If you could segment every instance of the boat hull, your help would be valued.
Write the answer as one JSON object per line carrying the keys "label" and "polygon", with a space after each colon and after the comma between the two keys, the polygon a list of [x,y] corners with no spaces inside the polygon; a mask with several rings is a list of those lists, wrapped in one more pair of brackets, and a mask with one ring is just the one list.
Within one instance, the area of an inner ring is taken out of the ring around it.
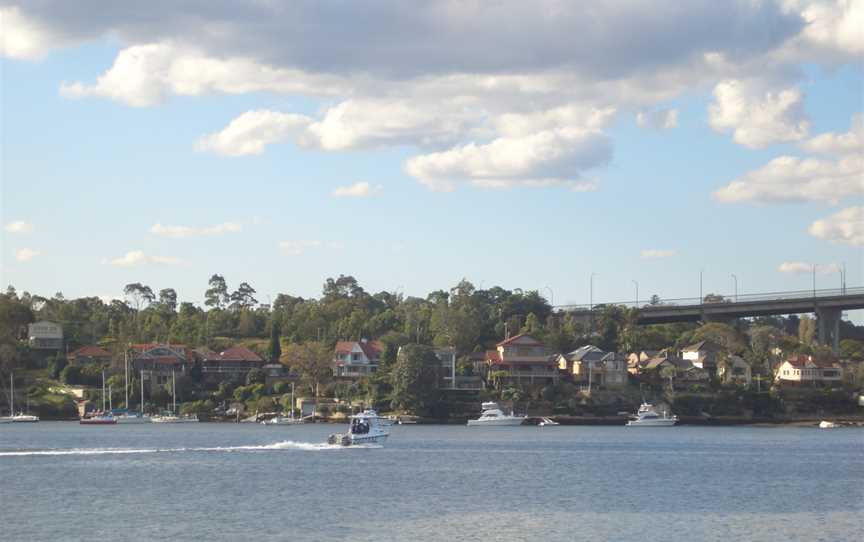
{"label": "boat hull", "polygon": [[178,418],[152,418],[151,423],[171,424],[192,423],[198,423],[199,421],[198,419]]}
{"label": "boat hull", "polygon": [[667,427],[674,426],[678,421],[674,419],[655,419],[653,420],[632,420],[627,422],[626,426],[637,427]]}
{"label": "boat hull", "polygon": [[150,417],[146,416],[142,416],[140,417],[136,416],[132,416],[124,417],[126,416],[121,416],[116,418],[117,424],[137,424],[150,423],[151,421]]}
{"label": "boat hull", "polygon": [[116,425],[117,422],[116,419],[111,418],[111,419],[105,418],[107,419],[83,419],[79,420],[79,424],[84,425]]}
{"label": "boat hull", "polygon": [[523,424],[526,418],[516,417],[511,418],[501,418],[489,420],[478,419],[474,420],[468,420],[467,425],[470,426],[518,426]]}

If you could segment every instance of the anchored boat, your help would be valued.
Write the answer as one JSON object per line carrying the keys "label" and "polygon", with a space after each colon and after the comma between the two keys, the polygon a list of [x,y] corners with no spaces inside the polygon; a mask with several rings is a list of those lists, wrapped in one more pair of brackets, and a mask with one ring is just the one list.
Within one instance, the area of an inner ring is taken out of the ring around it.
{"label": "anchored boat", "polygon": [[643,426],[656,427],[673,426],[677,423],[678,417],[674,415],[670,416],[664,410],[661,415],[657,413],[652,404],[648,403],[642,403],[639,408],[636,415],[625,425],[630,426]]}
{"label": "anchored boat", "polygon": [[515,426],[522,425],[526,418],[522,416],[516,416],[512,413],[509,415],[504,414],[497,403],[493,402],[484,402],[481,406],[482,410],[481,415],[478,419],[468,420],[467,425],[470,426]]}
{"label": "anchored boat", "polygon": [[344,446],[383,442],[389,435],[388,425],[385,425],[385,418],[380,417],[375,410],[364,410],[363,412],[350,417],[349,429],[347,433],[341,434],[331,434],[328,438],[328,444],[338,444]]}

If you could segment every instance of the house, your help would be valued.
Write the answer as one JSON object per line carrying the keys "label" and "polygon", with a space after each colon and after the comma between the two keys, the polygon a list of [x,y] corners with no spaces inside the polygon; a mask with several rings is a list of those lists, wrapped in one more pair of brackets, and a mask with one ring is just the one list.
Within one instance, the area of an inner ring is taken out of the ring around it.
{"label": "house", "polygon": [[559,373],[555,357],[549,356],[543,343],[526,334],[520,334],[498,343],[496,349],[487,351],[485,361],[487,370],[491,376],[506,384],[525,385],[539,384],[544,385],[558,383]]}
{"label": "house", "polygon": [[28,325],[28,342],[31,349],[38,350],[62,350],[63,346],[63,330],[61,325],[48,321],[39,321]]}
{"label": "house", "polygon": [[775,382],[782,385],[801,386],[833,386],[842,384],[842,370],[839,363],[827,360],[818,360],[810,355],[796,355],[788,358],[775,369],[774,374]]}
{"label": "house", "polygon": [[110,364],[112,358],[112,354],[106,350],[98,346],[92,345],[88,345],[80,348],[69,355],[70,362],[77,365],[87,365],[91,364],[104,365]]}
{"label": "house", "polygon": [[236,380],[242,380],[249,371],[263,367],[265,362],[261,356],[246,347],[240,346],[234,346],[217,354],[207,350],[197,350],[196,354],[200,357],[201,372],[205,379],[212,381],[229,379]]}
{"label": "house", "polygon": [[628,358],[620,354],[612,352],[606,352],[593,345],[585,345],[567,354],[562,354],[556,357],[558,369],[571,376],[575,382],[593,387],[608,388],[620,388],[627,384],[627,364]]}
{"label": "house", "polygon": [[717,369],[717,376],[721,383],[725,385],[735,384],[748,387],[751,385],[752,377],[751,367],[744,359],[736,355],[730,355],[725,360],[721,360]]}
{"label": "house", "polygon": [[662,351],[656,350],[642,350],[644,351],[630,353],[628,356],[627,367],[627,371],[631,374],[635,375],[639,373],[641,365],[639,364],[655,358],[661,357]]}
{"label": "house", "polygon": [[336,345],[333,366],[333,372],[335,377],[357,378],[373,374],[377,371],[381,355],[386,347],[379,341],[369,341],[365,338],[358,341],[338,341]]}
{"label": "house", "polygon": [[709,340],[704,340],[686,347],[682,351],[682,358],[686,360],[691,361],[693,365],[701,369],[705,369],[712,375],[716,374],[719,360],[719,354],[724,350],[721,346]]}
{"label": "house", "polygon": [[454,347],[434,348],[434,353],[440,362],[439,375],[439,388],[447,390],[478,390],[483,389],[483,384],[481,378],[476,376],[464,376],[456,374],[456,363],[457,355]]}
{"label": "house", "polygon": [[669,355],[664,352],[660,356],[647,360],[639,362],[639,375],[650,381],[656,382],[662,382],[671,377],[672,386],[679,389],[695,385],[706,385],[710,378],[709,371],[696,366],[689,360]]}
{"label": "house", "polygon": [[146,343],[148,344],[131,344],[132,356],[131,363],[133,371],[138,372],[143,371],[145,380],[149,380],[151,385],[163,385],[168,384],[173,376],[182,376],[186,374],[192,359],[192,351],[183,345]]}

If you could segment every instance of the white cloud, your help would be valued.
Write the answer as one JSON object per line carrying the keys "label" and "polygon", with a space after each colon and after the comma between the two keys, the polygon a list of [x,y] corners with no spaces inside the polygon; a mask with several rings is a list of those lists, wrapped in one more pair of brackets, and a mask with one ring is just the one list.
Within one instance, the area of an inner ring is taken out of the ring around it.
{"label": "white cloud", "polygon": [[324,244],[318,240],[289,240],[287,241],[281,241],[279,245],[283,252],[287,254],[287,255],[296,256],[303,254],[308,249],[313,249],[322,247]]}
{"label": "white cloud", "polygon": [[815,237],[839,244],[847,244],[855,246],[864,246],[864,206],[854,206],[842,210],[826,218],[813,222],[808,229],[809,233]]}
{"label": "white cloud", "polygon": [[181,260],[173,257],[157,256],[152,256],[146,255],[143,251],[138,250],[127,252],[124,256],[110,260],[111,266],[126,267],[131,267],[150,264],[157,265],[179,265],[185,263]]}
{"label": "white cloud", "polygon": [[233,120],[220,132],[204,136],[194,145],[197,151],[209,151],[229,156],[257,155],[263,153],[266,145],[281,142],[300,133],[311,122],[310,118],[303,115],[292,114],[266,110],[257,110],[244,113]]}
{"label": "white cloud", "polygon": [[810,128],[804,112],[802,93],[796,88],[789,88],[776,91],[764,89],[762,84],[737,80],[726,80],[717,84],[714,89],[714,102],[709,107],[709,123],[714,130],[724,133],[732,130],[734,141],[749,148],[762,148],[774,143],[798,141],[806,137]]}
{"label": "white cloud", "polygon": [[30,233],[34,230],[32,224],[24,221],[14,221],[7,224],[4,228],[6,232],[11,233]]}
{"label": "white cloud", "polygon": [[[812,274],[814,269],[814,264],[798,261],[787,261],[780,264],[777,270],[782,273],[791,274]],[[839,272],[840,266],[835,263],[830,264],[815,264],[816,273],[822,275],[829,275]]]}
{"label": "white cloud", "polygon": [[818,135],[807,141],[801,143],[801,147],[810,152],[819,154],[840,156],[850,154],[859,154],[864,153],[864,115],[857,113],[853,115],[849,132],[840,134],[830,132]]}
{"label": "white cloud", "polygon": [[836,161],[782,156],[774,159],[761,168],[748,173],[716,191],[713,196],[723,203],[752,202],[824,201],[834,204],[845,198],[864,195],[864,182],[861,177],[864,170],[864,155],[849,155]]}
{"label": "white cloud", "polygon": [[157,223],[151,227],[150,232],[156,235],[173,238],[186,238],[215,235],[219,235],[227,233],[234,233],[242,231],[242,224],[234,222],[224,222],[224,223],[202,228],[197,228],[186,226],[180,226],[164,225]]}
{"label": "white cloud", "polygon": [[864,50],[864,4],[859,0],[785,0],[786,8],[799,13],[807,23],[802,32],[788,44],[796,55],[825,61],[838,62],[850,61],[859,63]]}
{"label": "white cloud", "polygon": [[40,251],[28,248],[22,248],[15,251],[15,256],[16,260],[20,262],[27,262],[31,260],[42,253]]}
{"label": "white cloud", "polygon": [[81,82],[63,83],[60,88],[61,95],[68,98],[81,98],[91,96],[107,98],[135,107],[153,106],[163,102],[170,94],[192,96],[215,93],[240,94],[255,92],[271,92],[322,95],[330,95],[345,91],[343,79],[327,75],[312,75],[296,69],[278,68],[244,57],[210,56],[195,49],[181,46],[171,41],[155,43],[137,44],[119,51],[112,67],[98,77],[94,84],[88,85]]}
{"label": "white cloud", "polygon": [[576,129],[551,130],[522,137],[502,137],[485,144],[471,143],[440,152],[417,156],[405,161],[405,171],[431,189],[445,191],[453,190],[458,182],[466,181],[475,186],[486,188],[508,188],[518,186],[536,187],[563,186],[579,189],[587,189],[590,183],[579,180],[583,171],[607,163],[611,157],[611,145],[607,137],[600,133]]}
{"label": "white cloud", "polygon": [[365,182],[358,182],[348,186],[337,187],[332,193],[333,197],[352,197],[359,198],[371,196],[381,191],[383,187],[381,185],[373,186],[369,183],[364,181]]}
{"label": "white cloud", "polygon": [[678,126],[678,109],[657,109],[659,110],[644,112],[638,112],[636,116],[637,123],[640,127],[647,128],[651,128],[657,130],[671,129]]}
{"label": "white cloud", "polygon": [[12,6],[0,8],[0,55],[16,59],[36,60],[42,57],[50,50],[67,42],[45,25],[23,14],[18,7]]}
{"label": "white cloud", "polygon": [[643,249],[640,254],[641,258],[646,259],[659,259],[671,257],[676,254],[676,250],[662,249]]}

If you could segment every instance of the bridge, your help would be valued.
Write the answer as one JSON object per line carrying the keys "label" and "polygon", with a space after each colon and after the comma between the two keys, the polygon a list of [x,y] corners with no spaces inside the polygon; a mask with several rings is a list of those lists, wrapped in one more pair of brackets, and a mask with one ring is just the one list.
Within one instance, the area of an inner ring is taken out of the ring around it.
{"label": "bridge", "polygon": [[837,349],[839,344],[839,324],[842,312],[848,310],[864,309],[864,287],[825,290],[813,290],[722,296],[709,296],[704,299],[696,298],[662,299],[652,298],[652,303],[642,304],[634,301],[585,305],[571,305],[557,306],[557,310],[569,312],[580,321],[590,324],[597,312],[605,306],[614,305],[639,309],[638,323],[643,324],[656,324],[680,322],[728,322],[738,318],[809,313],[817,315],[818,342]]}

